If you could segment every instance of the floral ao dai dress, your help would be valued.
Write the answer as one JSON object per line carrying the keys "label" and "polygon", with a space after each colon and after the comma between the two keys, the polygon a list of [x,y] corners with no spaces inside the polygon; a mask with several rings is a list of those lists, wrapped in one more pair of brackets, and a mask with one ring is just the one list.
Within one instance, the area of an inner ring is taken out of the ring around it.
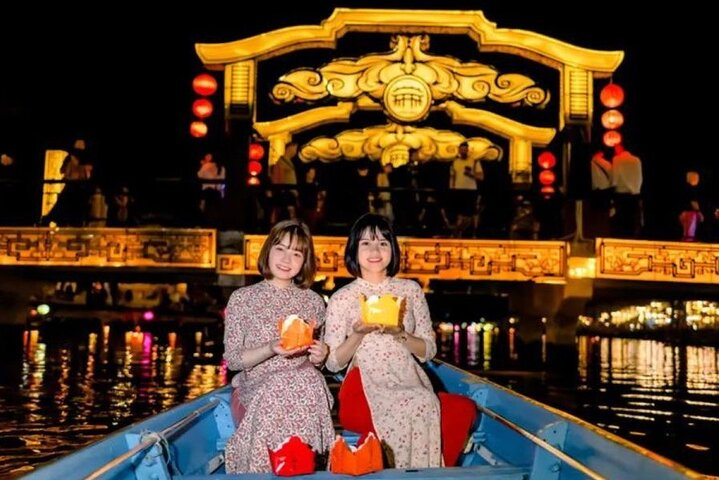
{"label": "floral ao dai dress", "polygon": [[[239,390],[241,402],[246,411],[237,429],[226,445],[226,468],[228,473],[263,472],[271,471],[267,447],[275,448],[289,436],[297,435],[319,452],[327,451],[335,435],[331,415],[332,397],[321,372],[308,361],[307,354],[288,359],[277,355],[251,368],[238,372],[232,380],[232,385]],[[257,284],[236,290],[231,296],[227,305],[225,329],[225,359],[230,370],[241,370],[241,351],[263,346],[279,338],[277,321],[293,313],[307,320],[316,319],[319,327],[324,321],[324,301],[316,292],[294,286],[279,288],[266,280]]]}
{"label": "floral ao dai dress", "polygon": [[360,278],[339,290],[332,296],[327,309],[325,342],[331,347],[326,366],[330,371],[339,371],[347,366],[338,364],[335,354],[336,350],[352,332],[352,324],[360,318],[360,294],[369,295],[391,294],[405,298],[403,325],[406,331],[424,340],[426,344],[426,357],[416,359],[408,349],[391,335],[374,332],[365,335],[351,362],[354,367],[360,367],[363,386],[371,412],[373,424],[379,436],[391,449],[395,468],[414,468],[437,467],[442,465],[440,425],[440,405],[427,376],[417,361],[429,361],[436,353],[436,343],[427,303],[419,285],[414,281],[390,277],[379,284],[373,284]]}

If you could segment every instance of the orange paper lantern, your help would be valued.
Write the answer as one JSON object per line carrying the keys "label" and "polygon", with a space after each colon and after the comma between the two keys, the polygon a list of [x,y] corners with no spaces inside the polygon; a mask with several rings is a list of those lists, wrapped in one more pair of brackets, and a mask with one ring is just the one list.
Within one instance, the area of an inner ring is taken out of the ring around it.
{"label": "orange paper lantern", "polygon": [[290,315],[284,319],[278,322],[278,326],[280,334],[280,345],[287,350],[291,350],[312,345],[313,341],[313,335],[316,324],[315,320],[308,322],[295,315]]}
{"label": "orange paper lantern", "polygon": [[361,475],[382,470],[383,466],[382,453],[382,448],[380,442],[373,433],[369,433],[366,437],[361,438],[356,449],[350,448],[346,443],[343,437],[338,435],[330,448],[329,461],[329,469],[332,473],[354,475]]}

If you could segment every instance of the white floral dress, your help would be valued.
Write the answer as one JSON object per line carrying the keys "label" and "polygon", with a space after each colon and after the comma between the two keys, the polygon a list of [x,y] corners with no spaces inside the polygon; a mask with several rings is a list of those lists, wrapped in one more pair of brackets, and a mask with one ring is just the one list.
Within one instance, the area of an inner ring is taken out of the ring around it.
{"label": "white floral dress", "polygon": [[387,293],[405,298],[403,324],[406,331],[424,340],[426,344],[426,358],[416,359],[405,346],[390,335],[371,332],[364,337],[352,360],[352,365],[360,368],[364,390],[371,412],[373,424],[380,438],[391,448],[395,468],[414,468],[437,467],[442,465],[440,414],[440,405],[427,376],[417,360],[428,361],[436,354],[435,337],[426,300],[420,286],[414,281],[390,277],[379,284],[373,284],[360,278],[339,290],[331,298],[327,309],[325,339],[330,348],[326,367],[332,371],[339,371],[347,366],[338,364],[335,354],[337,349],[352,332],[352,324],[360,318],[360,293],[367,296]]}
{"label": "white floral dress", "polygon": [[[322,373],[309,362],[307,355],[294,358],[273,357],[249,369],[239,372],[232,380],[233,386],[239,389],[241,403],[246,411],[237,429],[226,445],[226,469],[228,473],[265,472],[271,471],[267,447],[274,448],[291,435],[297,435],[319,452],[325,452],[335,437],[331,412],[333,400]],[[324,301],[316,292],[294,286],[279,289],[266,280],[257,284],[239,289],[232,294],[227,305],[225,329],[225,359],[230,370],[240,369],[242,351],[265,345],[279,337],[277,321],[293,313],[307,320],[316,319],[319,327],[324,321]]]}

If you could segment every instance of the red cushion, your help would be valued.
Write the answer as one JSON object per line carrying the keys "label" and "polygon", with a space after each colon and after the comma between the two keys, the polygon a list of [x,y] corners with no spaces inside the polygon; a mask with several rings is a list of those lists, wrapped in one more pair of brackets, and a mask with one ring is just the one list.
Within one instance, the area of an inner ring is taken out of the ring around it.
{"label": "red cushion", "polygon": [[[441,429],[443,458],[446,466],[455,466],[464,447],[471,429],[477,418],[476,405],[470,398],[460,395],[442,392],[438,394],[441,410]],[[365,436],[369,431],[376,434],[372,421],[371,412],[363,388],[359,368],[353,368],[347,374],[338,394],[339,405],[338,410],[339,423],[346,429]]]}
{"label": "red cushion", "polygon": [[441,427],[443,458],[446,466],[455,466],[468,438],[471,429],[476,420],[477,416],[476,405],[471,399],[462,395],[440,392],[438,395],[441,407]]}
{"label": "red cushion", "polygon": [[372,421],[370,408],[364,393],[360,372],[359,368],[352,368],[346,375],[338,393],[338,416],[340,424],[346,429],[362,435],[372,431],[376,435]]}

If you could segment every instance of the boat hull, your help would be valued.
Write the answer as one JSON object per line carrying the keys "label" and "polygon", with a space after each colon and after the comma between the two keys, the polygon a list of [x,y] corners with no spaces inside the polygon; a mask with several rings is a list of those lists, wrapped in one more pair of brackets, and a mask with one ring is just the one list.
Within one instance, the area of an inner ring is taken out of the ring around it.
{"label": "boat hull", "polygon": [[[415,479],[458,479],[471,478],[494,479],[540,479],[563,480],[591,478],[651,478],[655,480],[706,477],[563,412],[534,401],[479,377],[439,361],[427,364],[427,371],[441,389],[470,397],[476,402],[480,415],[458,467],[411,470],[386,469],[363,477],[369,479],[380,479],[411,477]],[[225,477],[223,458],[224,446],[234,430],[230,412],[230,386],[225,386],[201,397],[127,427],[91,445],[40,468],[24,477],[31,480],[94,478],[121,480],[217,479]],[[253,479],[277,478],[270,474],[245,474],[238,478]],[[318,480],[337,476],[327,472],[317,472],[309,477]]]}

